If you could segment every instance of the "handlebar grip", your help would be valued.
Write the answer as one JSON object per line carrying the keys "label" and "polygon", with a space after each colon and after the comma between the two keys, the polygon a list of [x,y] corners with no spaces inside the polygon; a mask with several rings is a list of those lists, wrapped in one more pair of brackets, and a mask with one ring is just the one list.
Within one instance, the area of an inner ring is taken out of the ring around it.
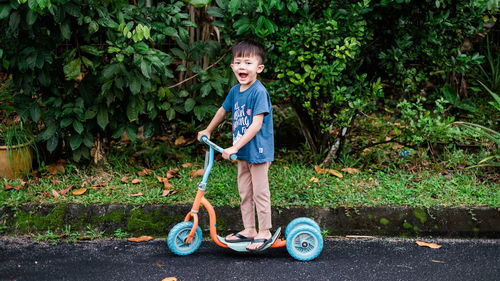
{"label": "handlebar grip", "polygon": [[237,155],[235,154],[231,154],[230,156],[230,160],[234,161],[237,160]]}

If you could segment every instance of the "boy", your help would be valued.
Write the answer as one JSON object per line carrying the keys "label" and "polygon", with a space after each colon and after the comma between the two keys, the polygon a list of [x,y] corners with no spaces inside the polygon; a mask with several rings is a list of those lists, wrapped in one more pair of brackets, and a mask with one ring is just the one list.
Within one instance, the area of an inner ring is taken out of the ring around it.
{"label": "boy", "polygon": [[[252,242],[247,246],[247,251],[259,251],[271,242],[271,216],[270,195],[268,177],[268,170],[271,163],[274,159],[274,146],[272,110],[269,94],[256,76],[264,70],[265,51],[261,45],[251,40],[243,40],[234,45],[232,50],[233,60],[231,67],[239,83],[232,88],[223,104],[219,109],[205,130],[198,132],[198,141],[204,134],[210,139],[210,134],[217,125],[222,122],[228,112],[232,112],[233,146],[223,150],[222,158],[229,159],[230,154],[238,154],[238,188],[241,199],[241,210],[244,229],[239,232],[226,236],[226,243],[248,241]],[[257,233],[255,222],[255,207],[257,211],[259,229]]]}

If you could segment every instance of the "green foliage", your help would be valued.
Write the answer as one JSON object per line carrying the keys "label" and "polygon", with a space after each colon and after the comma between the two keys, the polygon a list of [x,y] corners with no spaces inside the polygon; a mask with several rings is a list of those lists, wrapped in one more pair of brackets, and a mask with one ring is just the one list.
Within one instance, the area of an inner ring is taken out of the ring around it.
{"label": "green foliage", "polygon": [[424,107],[424,98],[418,97],[416,101],[412,102],[405,99],[397,105],[401,110],[401,128],[395,128],[395,133],[402,143],[411,146],[420,146],[424,144],[431,146],[439,142],[448,142],[453,140],[455,134],[460,132],[455,131],[447,125],[454,121],[454,117],[443,117],[445,109],[443,105],[445,102],[443,98],[436,101],[434,110],[429,110]]}
{"label": "green foliage", "polygon": [[310,136],[307,140],[315,152],[322,151],[330,147],[333,141],[334,132],[340,132],[341,128],[349,127],[356,113],[365,109],[377,96],[382,94],[380,80],[372,83],[367,76],[361,69],[362,61],[362,49],[371,39],[363,14],[370,11],[369,1],[361,1],[340,7],[334,2],[322,15],[314,20],[304,19],[290,29],[286,27],[280,30],[276,44],[276,50],[280,54],[274,62],[274,69],[278,79],[274,86],[274,93],[278,99],[290,100],[297,113],[299,118]]}
{"label": "green foliage", "polygon": [[[20,4],[14,0],[0,8],[0,24],[2,28],[0,49],[3,61],[0,70],[12,72],[15,86],[23,92],[15,97],[18,109],[23,119],[42,120],[45,128],[38,137],[38,141],[45,141],[48,151],[54,151],[62,142],[71,151],[74,159],[89,158],[90,151],[97,136],[119,138],[125,132],[131,140],[136,140],[138,128],[144,126],[144,137],[151,137],[160,128],[160,121],[171,121],[175,118],[192,119],[193,114],[199,120],[216,111],[213,101],[223,95],[228,82],[224,74],[216,69],[205,70],[200,66],[202,58],[215,59],[220,56],[220,45],[216,42],[190,41],[188,29],[198,26],[189,20],[186,4],[181,1],[162,2],[148,9],[141,0],[137,5],[131,5],[126,1],[103,2],[94,0],[83,3],[79,1],[25,1]],[[203,84],[195,84],[188,87],[174,87],[174,71],[197,75]],[[215,99],[210,93],[217,92]]]}

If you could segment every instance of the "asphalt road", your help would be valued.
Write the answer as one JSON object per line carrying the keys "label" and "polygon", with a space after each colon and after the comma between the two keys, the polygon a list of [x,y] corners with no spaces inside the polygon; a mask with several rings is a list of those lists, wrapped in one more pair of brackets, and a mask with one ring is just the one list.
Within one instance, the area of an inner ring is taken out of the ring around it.
{"label": "asphalt road", "polygon": [[156,239],[148,242],[136,243],[119,240],[104,240],[73,243],[61,242],[56,245],[45,243],[38,243],[30,238],[0,237],[0,280],[155,280],[160,281],[168,277],[175,277],[179,280],[385,280],[453,280],[500,280],[500,240],[424,240],[442,245],[441,249],[434,249],[418,246],[413,239],[388,238],[382,239],[327,239],[322,253],[316,260],[308,262],[296,262],[287,252],[285,248],[272,249],[256,254],[244,254],[220,248],[210,241],[204,241],[198,251],[187,257],[178,257],[169,252],[164,239]]}

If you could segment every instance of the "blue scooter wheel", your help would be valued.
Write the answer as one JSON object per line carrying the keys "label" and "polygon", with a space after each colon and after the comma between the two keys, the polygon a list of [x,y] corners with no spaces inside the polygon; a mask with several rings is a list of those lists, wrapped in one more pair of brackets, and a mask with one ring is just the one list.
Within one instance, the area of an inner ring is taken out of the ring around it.
{"label": "blue scooter wheel", "polygon": [[300,261],[307,261],[315,259],[321,252],[323,248],[323,239],[320,232],[315,228],[308,225],[299,225],[290,231],[290,232],[286,237],[286,246],[287,250],[292,257]]}
{"label": "blue scooter wheel", "polygon": [[287,226],[285,230],[285,237],[287,237],[288,233],[294,228],[299,225],[307,225],[311,226],[316,229],[321,233],[321,230],[318,224],[313,220],[307,217],[300,217],[291,221]]}
{"label": "blue scooter wheel", "polygon": [[201,244],[202,240],[202,231],[198,225],[192,241],[190,244],[186,244],[185,241],[189,234],[194,223],[189,221],[187,222],[182,222],[175,225],[170,231],[168,235],[167,242],[169,248],[174,254],[182,256],[189,255],[193,253],[198,249]]}

